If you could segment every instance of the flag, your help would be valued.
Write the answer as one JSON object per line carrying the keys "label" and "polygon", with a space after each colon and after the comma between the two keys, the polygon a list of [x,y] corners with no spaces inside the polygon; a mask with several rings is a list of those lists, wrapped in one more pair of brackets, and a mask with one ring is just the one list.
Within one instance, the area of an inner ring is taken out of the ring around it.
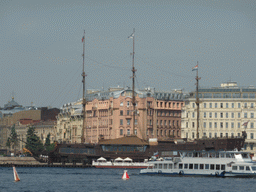
{"label": "flag", "polygon": [[133,38],[134,37],[134,33],[133,33],[129,36],[127,37],[129,38]]}
{"label": "flag", "polygon": [[82,43],[84,40],[84,35],[82,38]]}
{"label": "flag", "polygon": [[197,65],[191,69],[193,70],[191,71],[198,70],[198,65]]}
{"label": "flag", "polygon": [[243,124],[242,126],[247,126],[249,121],[248,121],[244,123]]}

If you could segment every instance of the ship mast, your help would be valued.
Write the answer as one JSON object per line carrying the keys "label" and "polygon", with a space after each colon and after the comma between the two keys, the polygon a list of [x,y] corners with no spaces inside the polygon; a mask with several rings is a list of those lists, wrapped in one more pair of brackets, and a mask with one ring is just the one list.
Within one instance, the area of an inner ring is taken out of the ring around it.
{"label": "ship mast", "polygon": [[132,60],[132,96],[133,112],[133,122],[132,120],[133,126],[132,124],[133,131],[133,135],[135,135],[135,117],[136,113],[135,108],[136,104],[135,97],[135,74],[136,70],[134,66],[134,57],[135,53],[134,49],[135,45],[135,37],[134,32],[135,34],[135,29],[134,27],[132,35],[131,35],[127,38],[132,38],[133,40],[133,45]]}
{"label": "ship mast", "polygon": [[87,129],[85,129],[86,123],[86,119],[85,117],[86,113],[86,109],[85,105],[86,107],[85,91],[85,78],[86,74],[85,76],[84,66],[84,62],[85,48],[85,29],[84,31],[84,36],[82,38],[83,48],[83,52],[82,56],[83,58],[83,70],[82,75],[83,91],[82,106],[83,107],[82,112],[83,110],[83,122],[81,136],[81,143],[84,143],[85,142],[85,138],[84,134],[86,134],[87,137],[87,133],[88,132],[84,133],[86,131],[83,131]]}
{"label": "ship mast", "polygon": [[202,79],[198,77],[198,62],[197,60],[197,64],[196,77],[196,102],[195,102],[197,106],[197,130],[196,135],[197,137],[195,138],[199,139],[199,98],[198,94],[199,84],[199,80]]}

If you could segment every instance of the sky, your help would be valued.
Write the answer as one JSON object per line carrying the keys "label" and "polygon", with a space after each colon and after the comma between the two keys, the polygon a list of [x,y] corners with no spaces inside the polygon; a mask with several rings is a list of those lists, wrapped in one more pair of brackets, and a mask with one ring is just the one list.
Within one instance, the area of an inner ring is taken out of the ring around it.
{"label": "sky", "polygon": [[106,90],[110,87],[125,86],[132,86],[132,60],[133,40],[128,38],[135,27],[135,57],[134,64],[136,71],[135,87],[141,89],[148,87],[154,87],[156,91],[170,91],[176,89],[181,89],[186,92],[195,90],[195,72],[191,70],[198,63],[198,71],[200,78],[200,87],[216,87],[226,81],[236,81],[239,86],[256,86],[256,59],[255,55],[256,31],[256,0],[250,0],[150,0],[57,0],[0,0],[0,108],[14,97],[15,101],[24,106],[33,105],[39,107],[44,107],[48,106],[60,108],[63,104],[76,101],[82,97],[82,81],[83,49],[82,38],[85,30],[85,59],[86,89],[95,89]]}

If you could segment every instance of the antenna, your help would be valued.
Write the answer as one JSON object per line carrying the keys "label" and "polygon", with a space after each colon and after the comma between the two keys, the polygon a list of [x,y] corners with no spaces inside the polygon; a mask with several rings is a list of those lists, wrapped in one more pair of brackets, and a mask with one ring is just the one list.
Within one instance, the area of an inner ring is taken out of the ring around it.
{"label": "antenna", "polygon": [[198,62],[197,60],[197,64],[196,68],[197,66],[196,72],[197,70],[196,76],[195,80],[196,78],[196,98],[197,112],[197,139],[199,139],[199,102],[200,104],[199,99],[198,93],[199,85],[199,80],[202,79],[198,77]]}

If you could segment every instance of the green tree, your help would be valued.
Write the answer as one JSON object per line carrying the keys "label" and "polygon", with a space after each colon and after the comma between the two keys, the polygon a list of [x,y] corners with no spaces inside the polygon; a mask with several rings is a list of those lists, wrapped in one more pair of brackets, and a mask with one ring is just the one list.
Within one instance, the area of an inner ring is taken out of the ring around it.
{"label": "green tree", "polygon": [[18,136],[16,132],[15,125],[16,124],[14,124],[11,129],[11,131],[10,135],[7,140],[6,145],[6,146],[10,148],[11,147],[13,147],[15,153],[15,147],[17,146],[18,142]]}
{"label": "green tree", "polygon": [[48,152],[53,150],[55,148],[55,144],[53,142],[51,145],[50,140],[50,132],[47,136],[44,146],[45,146],[45,150]]}
{"label": "green tree", "polygon": [[42,154],[41,153],[44,149],[43,143],[42,143],[40,139],[35,133],[35,127],[32,126],[31,128],[30,126],[27,132],[27,142],[25,146],[26,148],[27,149],[33,153],[33,154],[38,156],[38,155]]}

